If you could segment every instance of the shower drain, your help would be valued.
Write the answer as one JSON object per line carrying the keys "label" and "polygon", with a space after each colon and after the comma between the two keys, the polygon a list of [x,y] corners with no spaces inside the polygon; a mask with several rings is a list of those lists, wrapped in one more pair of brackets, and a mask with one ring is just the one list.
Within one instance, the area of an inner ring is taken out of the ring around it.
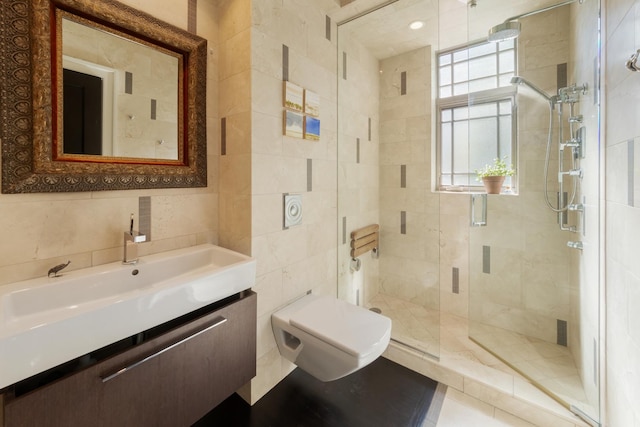
{"label": "shower drain", "polygon": [[382,310],[381,309],[376,307],[373,307],[369,309],[370,311],[380,314],[382,313]]}

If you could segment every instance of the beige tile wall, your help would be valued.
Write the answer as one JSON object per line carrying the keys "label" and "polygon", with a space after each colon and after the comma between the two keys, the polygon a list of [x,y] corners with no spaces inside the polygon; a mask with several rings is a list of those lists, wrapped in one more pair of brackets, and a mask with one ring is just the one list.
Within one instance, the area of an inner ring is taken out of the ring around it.
{"label": "beige tile wall", "polygon": [[[378,276],[379,260],[366,253],[359,257],[362,263],[361,271],[355,272],[350,270],[350,233],[359,228],[372,224],[379,224],[379,149],[380,145],[379,124],[379,82],[380,74],[378,60],[365,48],[352,38],[344,36],[344,30],[340,29],[338,53],[340,74],[338,78],[338,115],[339,135],[338,164],[338,294],[340,298],[355,304],[363,305],[378,293],[379,280]],[[346,55],[346,80],[343,73],[345,53]],[[371,120],[371,140],[369,140],[369,120]],[[346,226],[344,231],[345,237],[343,242],[343,220]],[[360,148],[360,154],[358,163],[358,139]]]}
{"label": "beige tile wall", "polygon": [[[71,259],[70,270],[119,260],[122,256],[122,233],[129,228],[129,214],[138,212],[138,197],[151,196],[151,221],[153,241],[141,244],[140,251],[141,255],[218,240],[218,185],[217,181],[219,134],[216,130],[218,113],[217,104],[217,32],[211,19],[209,2],[199,2],[198,15],[201,19],[198,31],[209,42],[207,101],[208,157],[208,188],[117,191],[84,193],[33,194],[0,195],[0,285],[45,275],[50,267]],[[187,28],[187,0],[181,1],[129,0],[124,2],[183,29]]]}
{"label": "beige tile wall", "polygon": [[[471,229],[471,310],[470,315],[472,319],[556,343],[556,319],[570,321],[570,289],[569,280],[570,251],[565,242],[573,238],[572,234],[559,231],[556,214],[545,206],[543,189],[544,163],[549,121],[549,108],[547,102],[527,88],[519,87],[517,96],[518,114],[519,151],[518,156],[519,192],[518,196],[488,196],[488,226]],[[557,65],[569,62],[569,7],[564,7],[522,19],[522,32],[518,40],[518,74],[530,81],[550,94],[557,93],[556,81]],[[554,141],[549,169],[549,193],[557,191],[556,175],[557,167],[557,146]],[[482,273],[482,245],[491,246],[491,274]],[[557,128],[557,115],[554,119]]]}
{"label": "beige tile wall", "polygon": [[[427,47],[415,50],[381,61],[380,96],[380,159],[381,189],[380,193],[381,245],[384,249],[384,255],[380,261],[380,292],[405,299],[433,309],[439,309],[439,195],[430,191],[431,149],[431,48]],[[406,176],[406,188],[401,188],[401,166],[405,164]],[[401,73],[406,73],[406,94],[401,92]],[[405,212],[406,220],[404,234],[401,225],[401,212]]]}
{"label": "beige tile wall", "polygon": [[[258,260],[257,275],[258,310],[257,377],[241,391],[244,398],[252,403],[256,401],[292,370],[294,365],[280,357],[271,329],[270,316],[275,310],[312,289],[314,293],[335,294],[337,277],[336,268],[336,222],[337,214],[336,169],[337,147],[336,55],[335,22],[331,23],[331,40],[326,37],[326,13],[337,5],[331,0],[317,1],[303,6],[294,0],[230,1],[220,0],[221,44],[226,43],[221,54],[224,64],[234,64],[228,80],[221,80],[220,116],[239,120],[232,130],[238,135],[227,134],[227,149],[236,142],[236,136],[243,141],[237,155],[229,154],[228,179],[221,177],[221,240],[250,252]],[[311,141],[283,136],[283,44],[288,47],[288,80],[320,95],[321,141]],[[303,201],[303,224],[283,230],[283,193],[301,194]],[[227,195],[222,182],[231,183],[236,179],[243,183]],[[311,173],[311,191],[307,187],[307,173]],[[307,168],[310,159],[312,166],[311,172]],[[221,163],[228,161],[222,156]]]}
{"label": "beige tile wall", "polygon": [[220,46],[218,76],[219,96],[218,100],[220,120],[215,124],[214,131],[221,136],[222,120],[225,121],[226,152],[219,157],[219,189],[220,193],[219,216],[219,240],[221,245],[251,255],[252,209],[252,155],[251,98],[252,94],[251,47],[251,0],[220,0],[212,11],[216,21]]}
{"label": "beige tile wall", "polygon": [[[380,222],[383,227],[380,266],[380,291],[420,301],[458,315],[467,316],[469,301],[469,196],[454,194],[433,195],[429,192],[430,160],[430,105],[419,100],[430,100],[429,87],[420,87],[427,94],[399,96],[400,71],[414,67],[419,50],[381,62],[380,95]],[[481,293],[474,315],[485,321],[556,342],[556,319],[570,320],[570,296],[576,293],[570,287],[568,269],[571,253],[564,244],[572,236],[558,231],[555,215],[544,206],[542,176],[549,113],[547,104],[524,89],[519,97],[519,130],[521,138],[520,165],[520,195],[516,197],[491,197],[489,205],[492,227],[473,230],[473,242],[492,245],[494,275],[476,274],[474,287]],[[519,45],[520,73],[550,93],[556,93],[556,64],[569,62],[569,8],[565,8],[528,18]],[[457,8],[446,2],[441,4],[441,36],[443,44],[453,43],[445,29],[460,24],[459,17],[449,23],[447,16],[456,13]],[[400,210],[407,210],[407,221],[416,225],[417,234],[400,235]],[[407,163],[408,189],[399,189],[400,165]],[[453,267],[459,268],[459,293],[453,293],[451,283]],[[421,285],[430,280],[434,284],[431,295],[421,294]],[[481,272],[481,256],[472,256],[472,270]],[[414,81],[430,81],[428,76],[409,72],[408,76],[420,76]],[[470,32],[481,38],[480,29],[470,23]],[[420,125],[427,127],[412,134],[407,130]],[[354,197],[350,197],[341,206],[353,205]],[[553,152],[550,170],[558,163]],[[548,178],[553,192],[554,174]],[[454,31],[459,36],[467,37],[464,31]],[[425,64],[423,74],[428,72],[431,64]],[[501,9],[500,13],[512,13]]]}
{"label": "beige tile wall", "polygon": [[[640,133],[639,109],[640,101],[640,75],[628,71],[624,65],[629,56],[637,50],[640,37],[640,0],[606,0],[605,40],[606,58],[604,63],[606,80],[606,127],[605,131],[606,151],[606,244],[606,355],[606,388],[607,426],[640,426],[640,408],[637,403],[640,397],[640,323],[639,309],[640,303],[640,266],[637,247],[640,236],[640,199],[637,192],[639,171]],[[630,147],[634,152],[634,158],[630,159]]]}

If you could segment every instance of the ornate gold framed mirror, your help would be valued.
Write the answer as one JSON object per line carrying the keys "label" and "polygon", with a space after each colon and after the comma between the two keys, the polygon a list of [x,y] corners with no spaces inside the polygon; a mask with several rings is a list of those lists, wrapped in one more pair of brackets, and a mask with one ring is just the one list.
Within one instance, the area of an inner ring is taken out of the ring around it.
{"label": "ornate gold framed mirror", "polygon": [[1,99],[0,104],[0,136],[2,140],[2,193],[11,193],[86,191],[207,186],[206,129],[206,40],[113,0],[3,0],[0,9],[0,68]]}

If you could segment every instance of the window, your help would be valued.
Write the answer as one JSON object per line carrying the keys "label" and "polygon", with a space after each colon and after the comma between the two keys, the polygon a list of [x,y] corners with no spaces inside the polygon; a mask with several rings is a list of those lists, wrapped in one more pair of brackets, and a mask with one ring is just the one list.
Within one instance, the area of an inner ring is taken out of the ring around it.
{"label": "window", "polygon": [[[507,157],[507,162],[515,165],[516,143],[516,134],[515,89],[509,82],[515,74],[516,62],[516,50],[514,40],[498,43],[484,42],[438,53],[438,86],[437,115],[438,137],[437,152],[438,190],[463,189],[473,190],[482,186],[475,179],[476,175],[474,171],[493,161],[496,157]],[[508,177],[504,185],[513,186],[512,177]]]}

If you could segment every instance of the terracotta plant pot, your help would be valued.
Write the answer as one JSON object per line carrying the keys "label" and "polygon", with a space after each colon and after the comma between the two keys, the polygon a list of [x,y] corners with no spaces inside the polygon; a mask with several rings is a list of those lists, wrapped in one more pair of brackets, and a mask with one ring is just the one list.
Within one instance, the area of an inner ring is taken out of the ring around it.
{"label": "terracotta plant pot", "polygon": [[504,176],[487,176],[482,178],[483,183],[485,187],[487,194],[501,194],[501,189],[506,177]]}

